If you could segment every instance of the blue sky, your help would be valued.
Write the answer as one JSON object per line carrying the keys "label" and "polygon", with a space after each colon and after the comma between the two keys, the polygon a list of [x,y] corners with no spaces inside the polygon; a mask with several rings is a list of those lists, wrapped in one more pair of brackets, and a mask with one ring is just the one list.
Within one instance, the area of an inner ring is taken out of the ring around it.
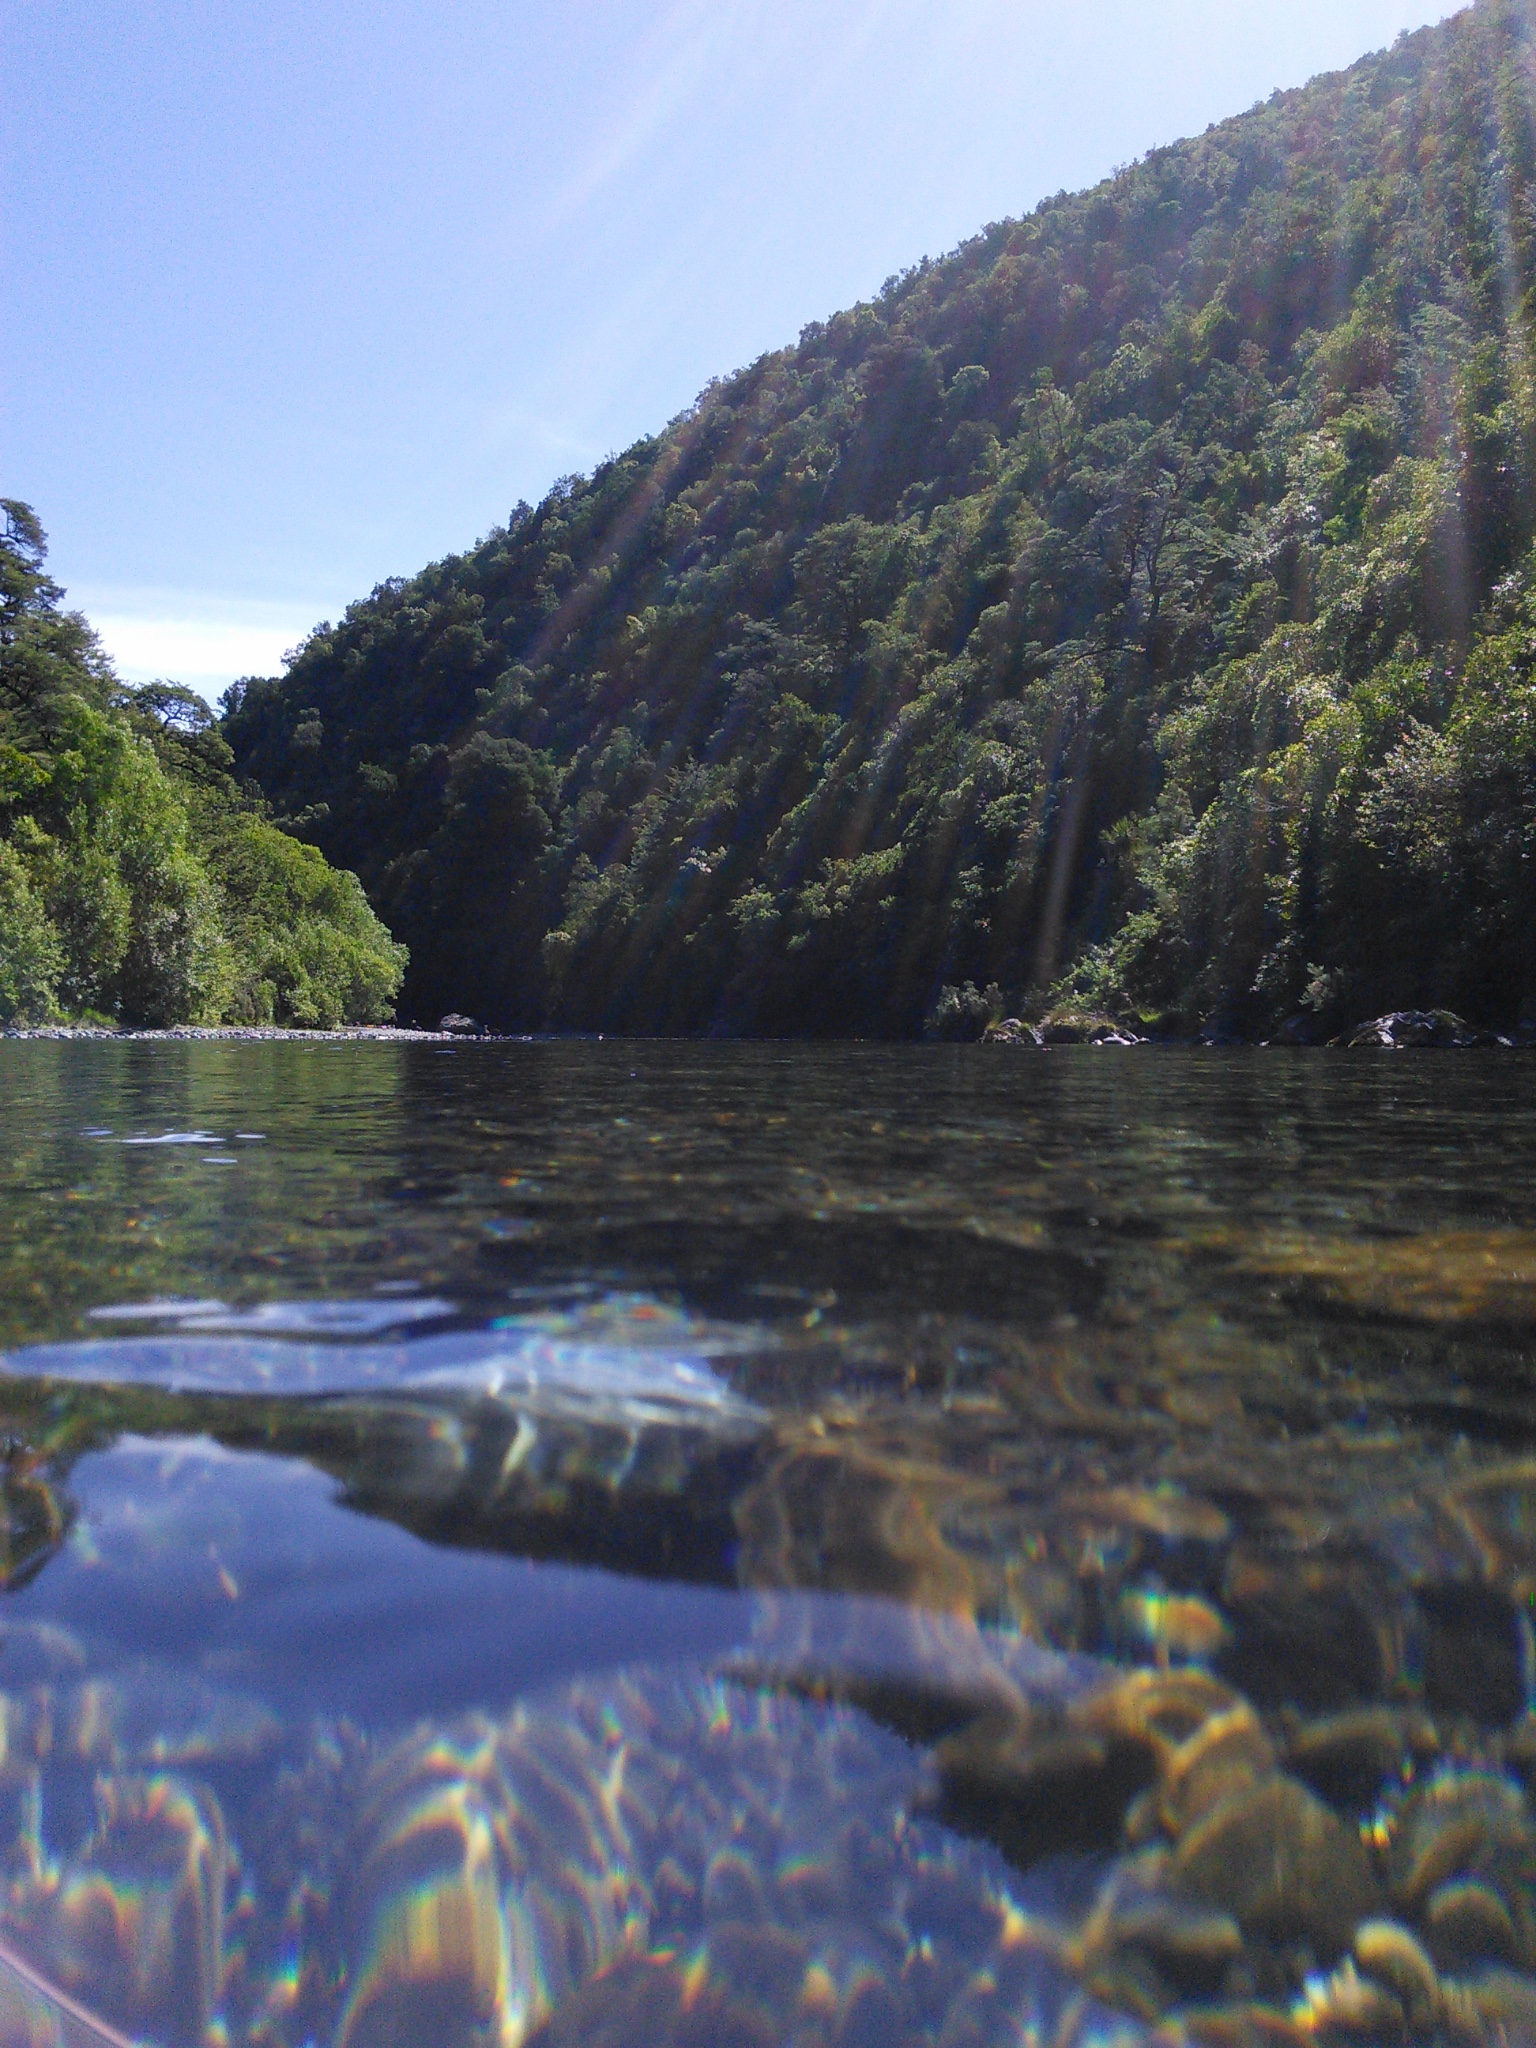
{"label": "blue sky", "polygon": [[512,507],[678,413],[705,383],[879,287],[885,276],[1009,215],[1452,11],[1429,0],[754,0],[61,0],[16,0],[0,29],[4,111],[0,492],[34,502],[52,538],[52,567],[132,679],[169,674],[213,693],[236,674],[276,669],[283,650],[380,579],[471,543]]}

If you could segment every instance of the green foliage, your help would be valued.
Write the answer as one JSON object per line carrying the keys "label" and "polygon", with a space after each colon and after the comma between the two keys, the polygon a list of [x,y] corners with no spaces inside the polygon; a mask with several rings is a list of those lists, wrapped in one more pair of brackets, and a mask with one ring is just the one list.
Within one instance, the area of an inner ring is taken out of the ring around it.
{"label": "green foliage", "polygon": [[62,594],[43,572],[46,540],[31,508],[6,500],[0,547],[0,1023],[39,1023],[60,1014],[100,1014],[143,1026],[229,1019],[331,1024],[381,1019],[399,984],[405,960],[369,908],[355,879],[330,868],[321,855],[282,834],[238,791],[229,773],[230,754],[200,698],[173,684],[128,691],[118,684],[83,618],[58,609]]}
{"label": "green foliage", "polygon": [[56,1015],[58,987],[65,967],[65,953],[59,935],[31,883],[25,863],[6,845],[0,842],[0,1018],[22,1024],[46,1023]]}
{"label": "green foliage", "polygon": [[912,1033],[1050,999],[1245,1032],[1415,1003],[1510,1021],[1536,994],[1529,700],[1536,572],[1536,145],[1529,95],[1536,36],[1525,0],[1482,0],[1463,14],[975,239],[707,390],[689,413],[454,557],[386,585],[310,636],[284,677],[240,683],[226,699],[221,737],[292,828],[350,870],[412,948],[406,1003],[526,1028]]}
{"label": "green foliage", "polygon": [[355,876],[332,868],[314,848],[299,843],[257,815],[228,813],[209,834],[212,871],[230,953],[223,1008],[230,1021],[261,1023],[281,1021],[322,1028],[387,1020],[405,964],[405,950],[390,940],[369,907]]}

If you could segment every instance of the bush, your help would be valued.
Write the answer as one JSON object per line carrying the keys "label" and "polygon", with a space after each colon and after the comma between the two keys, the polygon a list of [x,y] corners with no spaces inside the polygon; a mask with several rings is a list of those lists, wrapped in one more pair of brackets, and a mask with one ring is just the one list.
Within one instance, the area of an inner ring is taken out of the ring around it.
{"label": "bush", "polygon": [[64,967],[64,950],[59,936],[29,880],[24,864],[12,849],[0,841],[0,1024],[30,1025],[50,1021],[57,1013],[57,989]]}
{"label": "bush", "polygon": [[372,911],[355,876],[331,867],[316,850],[292,839],[261,818],[246,815],[221,832],[215,871],[228,943],[224,1010],[231,1018],[245,1022],[278,1022],[320,1028],[388,1020],[407,957]]}

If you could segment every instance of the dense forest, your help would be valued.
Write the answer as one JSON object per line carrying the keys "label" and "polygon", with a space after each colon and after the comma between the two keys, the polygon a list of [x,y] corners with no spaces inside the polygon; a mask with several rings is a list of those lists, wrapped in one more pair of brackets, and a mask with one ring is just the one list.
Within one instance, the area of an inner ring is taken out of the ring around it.
{"label": "dense forest", "polygon": [[1536,31],[1530,0],[1482,0],[1451,20],[984,233],[710,388],[669,428],[554,489],[464,554],[386,584],[311,635],[282,677],[234,687],[219,732],[287,827],[360,876],[376,911],[411,950],[404,1005],[427,1019],[452,1006],[504,1028],[791,1033],[974,1032],[993,1013],[1077,1004],[1176,1031],[1317,1036],[1391,1005],[1447,1005],[1495,1026],[1536,1014]]}
{"label": "dense forest", "polygon": [[406,960],[370,908],[354,875],[336,872],[316,849],[277,829],[262,799],[236,785],[230,752],[206,703],[173,683],[131,689],[118,681],[84,618],[61,608],[63,593],[45,573],[45,535],[30,506],[5,499],[0,502],[0,1024],[37,1024],[65,1018],[150,1026],[219,1021],[327,1026],[385,1018]]}

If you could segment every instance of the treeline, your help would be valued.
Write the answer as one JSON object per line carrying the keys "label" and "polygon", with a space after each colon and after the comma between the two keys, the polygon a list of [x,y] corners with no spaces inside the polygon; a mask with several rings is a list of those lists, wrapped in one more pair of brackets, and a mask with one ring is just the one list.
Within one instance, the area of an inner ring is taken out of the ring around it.
{"label": "treeline", "polygon": [[1529,0],[1482,0],[1466,13],[976,238],[710,389],[687,414],[454,557],[384,586],[311,635],[284,677],[237,685],[220,727],[238,768],[332,860],[358,872],[376,909],[412,951],[404,1003],[428,1018],[452,1006],[504,1027],[893,1034],[1069,999],[1172,1028],[1257,1033],[1298,1017],[1321,1034],[1389,1006],[1447,1005],[1499,1025],[1536,1006],[1536,43]]}
{"label": "treeline", "polygon": [[62,592],[45,573],[46,538],[30,506],[4,499],[0,532],[0,1024],[36,1024],[66,1018],[151,1026],[191,1022],[288,1023],[322,1026],[387,1018],[406,958],[371,910],[355,877],[332,868],[318,851],[277,828],[259,794],[241,790],[210,710],[192,691],[167,683],[132,689],[119,683],[84,618],[61,608]]}

